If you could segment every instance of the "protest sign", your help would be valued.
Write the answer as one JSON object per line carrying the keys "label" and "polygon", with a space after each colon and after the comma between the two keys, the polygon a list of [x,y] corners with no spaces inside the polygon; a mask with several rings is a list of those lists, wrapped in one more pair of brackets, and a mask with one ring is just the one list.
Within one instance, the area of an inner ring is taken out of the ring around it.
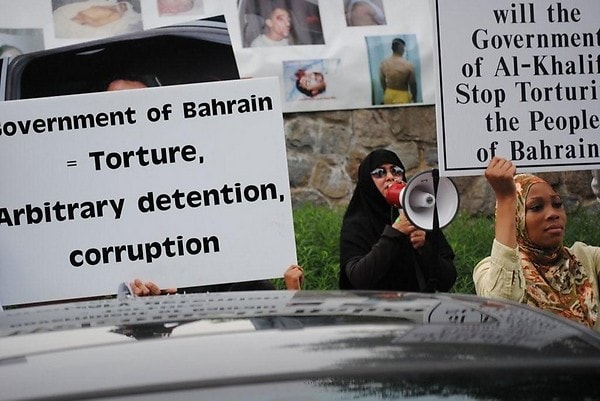
{"label": "protest sign", "polygon": [[[200,1],[134,0],[115,2],[92,0],[56,0],[50,1],[28,0],[0,0],[0,51],[4,44],[24,54],[42,50],[58,49],[95,41],[126,41],[138,31],[168,26],[185,30],[190,24],[220,16],[225,17],[240,76],[244,78],[279,76],[283,112],[303,112],[346,109],[430,105],[435,101],[435,83],[433,67],[432,3],[422,0],[334,0],[326,1],[304,0],[285,0],[274,2],[259,0],[204,0]],[[386,101],[380,75],[380,64],[392,54],[392,41],[399,38],[405,41],[404,59],[413,65],[417,89],[410,103],[391,103]],[[270,46],[252,46],[254,39],[268,30],[272,3],[286,9],[289,17],[289,32],[284,42]],[[298,85],[300,72],[317,74],[322,90],[316,93],[300,90]],[[169,66],[172,53],[159,46],[155,52],[144,52],[139,58],[156,60]],[[220,58],[200,57],[186,49],[176,49],[201,65],[210,65]],[[66,65],[65,69],[76,70],[78,74],[100,74],[105,72],[94,67]],[[96,19],[92,24],[85,22],[85,16]],[[119,60],[111,59],[118,66]]]}
{"label": "protest sign", "polygon": [[597,17],[600,13],[600,3],[593,0],[571,2],[541,1],[521,3],[509,1],[435,0],[437,39],[438,94],[436,102],[440,175],[480,175],[493,156],[498,155],[512,160],[521,172],[587,170],[600,167],[600,114],[599,110],[600,32]]}
{"label": "protest sign", "polygon": [[154,280],[162,285],[178,287],[279,277],[296,258],[282,115],[277,78],[262,78],[4,102],[0,104],[0,297],[6,305],[114,294],[119,283],[138,277]]}

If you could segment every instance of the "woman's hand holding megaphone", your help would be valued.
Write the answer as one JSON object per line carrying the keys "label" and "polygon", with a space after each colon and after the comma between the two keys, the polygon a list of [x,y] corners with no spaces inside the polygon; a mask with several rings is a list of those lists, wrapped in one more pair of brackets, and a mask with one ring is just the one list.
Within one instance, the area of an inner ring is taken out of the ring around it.
{"label": "woman's hand holding megaphone", "polygon": [[414,226],[406,216],[403,210],[401,209],[398,217],[393,224],[392,227],[397,230],[408,236],[409,236],[414,249],[418,249],[424,246],[426,239],[426,232]]}
{"label": "woman's hand holding megaphone", "polygon": [[420,229],[417,229],[411,233],[410,238],[412,245],[414,249],[419,249],[425,245],[426,239],[426,232]]}

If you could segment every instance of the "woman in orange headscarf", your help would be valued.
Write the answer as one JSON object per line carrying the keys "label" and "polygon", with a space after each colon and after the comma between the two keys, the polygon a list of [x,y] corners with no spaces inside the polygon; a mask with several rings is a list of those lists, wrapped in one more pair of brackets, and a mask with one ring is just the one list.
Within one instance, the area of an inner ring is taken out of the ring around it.
{"label": "woman in orange headscarf", "polygon": [[473,274],[477,295],[510,299],[543,309],[600,331],[598,320],[598,277],[600,270],[600,247],[590,246],[581,242],[575,242],[571,248],[563,245],[567,218],[560,195],[544,180],[532,174],[516,174],[516,167],[508,160],[496,157],[490,162],[485,174],[496,195],[496,214],[495,235],[491,255],[480,262],[475,268]]}

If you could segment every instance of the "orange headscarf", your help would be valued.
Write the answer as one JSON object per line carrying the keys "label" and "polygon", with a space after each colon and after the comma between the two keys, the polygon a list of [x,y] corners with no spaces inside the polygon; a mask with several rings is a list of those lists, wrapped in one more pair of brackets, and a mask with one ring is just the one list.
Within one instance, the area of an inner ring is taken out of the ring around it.
{"label": "orange headscarf", "polygon": [[597,296],[594,292],[591,282],[581,267],[580,261],[562,244],[554,248],[542,248],[532,242],[528,236],[525,222],[526,206],[526,200],[532,186],[539,183],[547,183],[542,178],[528,174],[519,174],[514,177],[517,190],[516,224],[517,228],[517,242],[519,246],[522,267],[526,283],[526,303],[549,311],[569,319],[577,321],[590,327],[594,326],[597,320],[598,308]]}

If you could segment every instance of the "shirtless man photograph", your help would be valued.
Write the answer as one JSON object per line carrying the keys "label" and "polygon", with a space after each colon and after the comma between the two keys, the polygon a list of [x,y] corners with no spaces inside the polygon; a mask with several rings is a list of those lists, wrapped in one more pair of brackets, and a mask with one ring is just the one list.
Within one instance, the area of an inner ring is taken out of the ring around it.
{"label": "shirtless man photograph", "polygon": [[392,48],[393,54],[381,62],[380,67],[380,81],[384,94],[383,104],[399,104],[415,102],[417,98],[417,86],[414,65],[403,57],[405,48],[405,41],[399,37],[392,40]]}

